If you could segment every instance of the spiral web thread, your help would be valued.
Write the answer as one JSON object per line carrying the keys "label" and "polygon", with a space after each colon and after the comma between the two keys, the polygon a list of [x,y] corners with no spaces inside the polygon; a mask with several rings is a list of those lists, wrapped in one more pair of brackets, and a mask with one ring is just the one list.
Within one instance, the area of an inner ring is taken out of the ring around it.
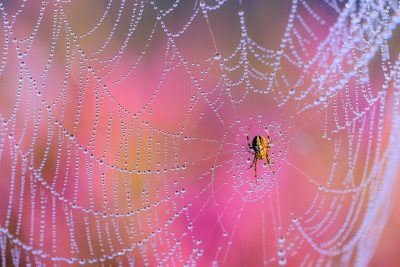
{"label": "spiral web thread", "polygon": [[[74,1],[46,1],[38,4],[30,1],[0,2],[2,29],[1,93],[8,102],[3,101],[0,114],[0,171],[2,200],[0,218],[0,248],[2,265],[112,263],[138,265],[229,265],[236,260],[233,252],[241,247],[246,221],[254,220],[258,241],[253,263],[259,265],[295,263],[300,266],[337,264],[365,266],[372,256],[390,211],[389,203],[397,172],[399,133],[400,56],[396,42],[400,20],[399,1],[320,1],[292,0],[284,29],[277,47],[272,50],[261,45],[262,33],[250,30],[247,3],[234,1],[108,1],[92,7],[103,9],[96,23],[82,25],[84,19],[75,14]],[[328,151],[329,158],[311,158],[307,161],[323,160],[327,171],[323,173],[305,168],[292,152],[308,127],[316,122],[320,151]],[[278,174],[273,174],[265,163],[258,163],[258,178],[249,167],[253,158],[247,147],[246,135],[252,137],[260,133],[271,136],[274,145],[270,154]],[[193,29],[206,29],[207,49],[195,62],[181,42]],[[226,48],[214,21],[221,14],[232,14],[236,21],[236,43],[230,49]],[[255,98],[271,107],[249,116],[243,111],[246,101]],[[289,206],[293,186],[307,197],[301,206]],[[176,115],[171,122],[159,120],[161,114],[170,112]],[[177,24],[174,17],[179,15],[185,20]],[[147,64],[155,66],[152,70],[146,69]],[[330,19],[323,18],[327,11]]]}

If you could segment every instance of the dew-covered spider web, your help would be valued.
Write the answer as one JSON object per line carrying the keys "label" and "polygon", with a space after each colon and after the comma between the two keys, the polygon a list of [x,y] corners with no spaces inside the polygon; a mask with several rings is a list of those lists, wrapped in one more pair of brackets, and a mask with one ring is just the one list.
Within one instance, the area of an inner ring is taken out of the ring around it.
{"label": "dew-covered spider web", "polygon": [[[1,19],[0,116],[0,258],[2,265],[56,265],[207,266],[309,266],[368,265],[390,214],[390,203],[397,175],[400,149],[400,40],[400,3],[396,0],[270,0],[266,1],[246,0],[133,0],[76,0],[4,1],[0,2]],[[272,161],[272,168],[264,159],[252,166],[255,150],[251,143],[256,135],[270,138],[273,144],[268,153]]]}

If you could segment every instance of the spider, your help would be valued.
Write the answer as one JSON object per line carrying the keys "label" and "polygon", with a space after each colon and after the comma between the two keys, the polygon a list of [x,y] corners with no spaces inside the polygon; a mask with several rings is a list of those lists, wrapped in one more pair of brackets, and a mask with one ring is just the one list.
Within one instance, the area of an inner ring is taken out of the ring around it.
{"label": "spider", "polygon": [[250,150],[249,152],[254,155],[253,161],[250,167],[248,168],[252,168],[254,165],[255,175],[256,180],[257,178],[257,164],[258,160],[266,160],[267,163],[270,169],[273,173],[273,174],[277,174],[273,168],[273,162],[268,153],[273,146],[274,145],[272,141],[271,140],[269,135],[268,134],[266,138],[260,135],[256,135],[253,139],[251,143],[247,132],[246,138],[247,136],[248,147]]}

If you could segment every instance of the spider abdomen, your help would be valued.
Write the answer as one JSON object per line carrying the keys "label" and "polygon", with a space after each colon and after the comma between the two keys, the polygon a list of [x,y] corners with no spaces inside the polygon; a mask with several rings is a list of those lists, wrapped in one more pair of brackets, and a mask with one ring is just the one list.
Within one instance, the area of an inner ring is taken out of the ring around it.
{"label": "spider abdomen", "polygon": [[267,141],[266,143],[266,139],[262,136],[260,135],[258,135],[254,137],[252,141],[252,147],[256,153],[259,152],[263,151],[266,147]]}

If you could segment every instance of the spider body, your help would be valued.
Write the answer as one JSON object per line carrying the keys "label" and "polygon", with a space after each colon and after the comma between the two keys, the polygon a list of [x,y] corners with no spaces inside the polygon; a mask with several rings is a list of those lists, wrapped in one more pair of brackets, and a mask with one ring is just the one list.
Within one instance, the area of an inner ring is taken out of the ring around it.
{"label": "spider body", "polygon": [[255,153],[266,154],[265,152],[266,152],[267,143],[266,139],[262,136],[260,135],[258,135],[254,137],[252,141],[251,149],[253,149]]}
{"label": "spider body", "polygon": [[275,170],[273,168],[273,162],[269,155],[269,150],[273,147],[273,143],[271,140],[269,134],[266,138],[260,135],[256,135],[253,139],[251,143],[250,142],[249,136],[247,134],[247,140],[248,144],[249,152],[254,155],[253,161],[250,167],[251,169],[254,165],[255,177],[257,180],[257,164],[259,160],[265,160],[267,163],[271,171],[275,174],[276,174]]}

